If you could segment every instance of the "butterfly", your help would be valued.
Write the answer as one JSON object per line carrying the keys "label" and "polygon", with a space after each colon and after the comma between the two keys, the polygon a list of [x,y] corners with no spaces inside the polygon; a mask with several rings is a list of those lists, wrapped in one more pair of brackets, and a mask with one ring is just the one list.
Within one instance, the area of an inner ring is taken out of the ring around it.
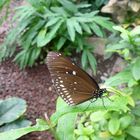
{"label": "butterfly", "polygon": [[101,98],[104,92],[106,92],[106,89],[100,89],[98,84],[97,83],[89,74],[84,71],[79,67],[75,64],[69,59],[61,54],[62,53],[53,52],[49,52],[47,56],[47,64],[52,80],[52,82],[56,91],[58,95],[62,97],[62,98],[67,104],[72,105],[76,105],[84,102],[91,99],[96,99]]}

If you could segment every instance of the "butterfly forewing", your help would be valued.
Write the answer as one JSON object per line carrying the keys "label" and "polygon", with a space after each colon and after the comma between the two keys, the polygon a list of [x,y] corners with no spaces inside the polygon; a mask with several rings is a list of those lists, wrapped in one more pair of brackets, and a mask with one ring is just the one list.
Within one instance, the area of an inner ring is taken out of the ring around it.
{"label": "butterfly forewing", "polygon": [[62,55],[63,54],[53,52],[49,52],[48,56],[47,57],[47,62],[48,68],[50,72],[53,84],[57,92],[68,104],[73,105],[81,103],[94,97],[93,96],[94,91],[99,89],[99,87],[95,80],[93,79],[86,73],[76,65],[70,60]]}

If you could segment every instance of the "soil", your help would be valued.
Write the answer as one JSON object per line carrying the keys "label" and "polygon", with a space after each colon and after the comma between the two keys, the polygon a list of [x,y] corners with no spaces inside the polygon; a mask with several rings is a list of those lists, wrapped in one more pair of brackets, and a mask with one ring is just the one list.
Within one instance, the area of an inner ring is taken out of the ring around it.
{"label": "soil", "polygon": [[[49,116],[55,111],[55,104],[56,96],[57,95],[52,92],[51,81],[49,73],[46,65],[40,65],[36,67],[29,69],[23,70],[19,70],[18,66],[11,62],[11,60],[8,60],[0,64],[0,99],[2,99],[13,96],[20,97],[26,100],[28,106],[26,115],[27,119],[31,120],[34,124],[36,118],[43,118],[46,111]],[[45,132],[41,133],[40,132],[36,132],[21,139],[24,140],[45,140],[47,137],[47,140],[53,140],[52,136],[49,134]]]}

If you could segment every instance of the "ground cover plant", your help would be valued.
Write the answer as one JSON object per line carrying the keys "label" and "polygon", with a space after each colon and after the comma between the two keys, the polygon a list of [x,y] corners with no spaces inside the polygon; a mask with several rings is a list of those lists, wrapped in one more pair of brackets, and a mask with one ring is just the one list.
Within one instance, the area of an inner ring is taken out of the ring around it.
{"label": "ground cover plant", "polygon": [[29,5],[22,6],[17,8],[16,16],[12,19],[17,22],[15,27],[12,28],[7,37],[4,44],[1,46],[1,50],[0,59],[2,60],[13,55],[17,47],[17,43],[20,45],[19,50],[15,56],[14,61],[19,64],[20,68],[24,68],[27,66],[33,66],[37,60],[43,61],[46,55],[49,50],[62,51],[68,55],[73,54],[73,52],[82,53],[81,63],[84,68],[89,64],[95,73],[96,67],[96,60],[92,53],[95,48],[86,42],[86,38],[94,34],[100,37],[104,37],[105,33],[103,29],[106,29],[110,31],[113,31],[112,27],[113,23],[109,21],[109,18],[100,16],[98,15],[98,11],[89,11],[91,12],[82,11],[82,9],[90,7],[90,5],[73,3],[67,0],[45,1],[46,0],[38,1],[28,0]]}

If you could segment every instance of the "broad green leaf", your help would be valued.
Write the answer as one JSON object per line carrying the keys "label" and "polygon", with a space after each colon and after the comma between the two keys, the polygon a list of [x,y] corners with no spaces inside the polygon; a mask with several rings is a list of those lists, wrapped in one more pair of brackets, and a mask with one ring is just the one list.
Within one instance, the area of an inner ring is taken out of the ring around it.
{"label": "broad green leaf", "polygon": [[[128,101],[126,97],[125,96],[112,96],[112,98],[114,97],[114,99],[115,100],[111,101],[106,98],[103,99],[105,104],[103,106],[103,102],[102,99],[98,99],[95,103],[94,101],[91,105],[91,101],[88,101],[83,103],[76,106],[68,106],[65,102],[65,106],[61,105],[57,111],[51,116],[51,120],[53,124],[56,124],[59,119],[64,115],[68,113],[80,112],[84,112],[86,108],[86,111],[96,111],[101,110],[105,111],[106,110],[105,108],[106,106],[107,110],[123,111],[127,111],[128,109],[127,104],[128,106]],[[90,103],[90,107],[89,105]],[[64,104],[64,101],[63,102]]]}
{"label": "broad green leaf", "polygon": [[77,19],[73,19],[73,25],[76,31],[80,34],[82,34],[82,30],[81,26],[78,21],[75,20]]}
{"label": "broad green leaf", "polygon": [[140,100],[140,85],[137,85],[133,87],[132,92],[132,96],[135,101],[138,100]]}
{"label": "broad green leaf", "polygon": [[67,114],[63,116],[58,120],[57,129],[57,136],[58,136],[60,140],[67,140],[65,139],[69,140],[73,140],[74,139],[74,135],[75,123],[77,117],[77,113],[70,113],[68,114]]}
{"label": "broad green leaf", "polygon": [[120,26],[113,26],[114,29],[121,32],[121,35],[119,36],[123,37],[121,38],[127,41],[129,41],[130,33],[130,32]]}
{"label": "broad green leaf", "polygon": [[58,18],[54,18],[54,16],[52,19],[51,17],[45,26],[45,28],[49,28],[48,27],[53,25],[57,23],[60,19],[58,16]]}
{"label": "broad green leaf", "polygon": [[127,133],[134,137],[138,139],[140,138],[140,126],[130,126],[126,131]]}
{"label": "broad green leaf", "polygon": [[94,122],[99,122],[101,119],[102,121],[106,112],[102,111],[99,111],[91,113],[90,118],[91,121]]}
{"label": "broad green leaf", "polygon": [[84,23],[80,23],[82,27],[82,29],[86,32],[90,34],[92,33],[88,24]]}
{"label": "broad green leaf", "polygon": [[17,119],[25,113],[27,105],[26,104],[25,100],[19,98],[13,97],[11,98],[9,98],[1,101],[0,104],[0,125],[4,125],[3,124],[11,122]]}
{"label": "broad green leaf", "polygon": [[130,81],[128,83],[128,87],[132,87],[138,84],[138,82],[133,78],[134,79],[130,79]]}
{"label": "broad green leaf", "polygon": [[87,51],[88,60],[92,69],[94,73],[95,75],[96,73],[96,64],[97,66],[96,60],[92,53],[88,52]]}
{"label": "broad green leaf", "polygon": [[132,117],[129,115],[125,116],[120,118],[120,125],[121,129],[125,129],[130,125],[132,121]]}
{"label": "broad green leaf", "polygon": [[93,19],[95,23],[96,23],[105,28],[112,32],[114,32],[114,29],[112,28],[114,24],[112,22],[105,18],[99,16],[95,16],[97,17],[93,17],[95,18]]}
{"label": "broad green leaf", "polygon": [[93,23],[89,24],[90,27],[95,34],[100,37],[103,37],[103,33],[99,26],[97,24]]}
{"label": "broad green leaf", "polygon": [[111,119],[108,124],[108,128],[112,135],[113,133],[113,135],[116,134],[120,127],[120,122],[118,118],[111,118]]}
{"label": "broad green leaf", "polygon": [[78,9],[77,8],[75,4],[68,0],[58,0],[63,6],[64,8],[73,13],[77,12]]}
{"label": "broad green leaf", "polygon": [[68,105],[61,97],[58,97],[56,107],[56,111],[58,111],[64,108],[65,107],[69,106]]}
{"label": "broad green leaf", "polygon": [[67,39],[63,37],[61,37],[58,41],[56,45],[57,50],[60,50],[63,46],[65,43]]}
{"label": "broad green leaf", "polygon": [[29,126],[24,128],[16,129],[8,131],[1,133],[0,134],[0,140],[15,140],[29,133],[36,131],[44,131],[49,129],[49,127],[46,122],[46,121],[39,119],[37,120],[37,124],[33,126]]}
{"label": "broad green leaf", "polygon": [[37,46],[40,47],[44,46],[45,43],[44,42],[47,31],[47,28],[43,29],[39,32],[39,33],[37,37]]}
{"label": "broad green leaf", "polygon": [[140,105],[135,106],[137,107],[132,108],[132,113],[140,117]]}
{"label": "broad green leaf", "polygon": [[107,52],[116,52],[116,51],[121,49],[128,48],[129,44],[126,42],[120,42],[122,43],[115,44],[111,44],[107,45],[106,53]]}
{"label": "broad green leaf", "polygon": [[25,120],[25,119],[20,118],[10,123],[8,123],[0,127],[0,132],[9,131],[10,130],[17,129],[29,126],[31,125],[31,122],[29,120]]}
{"label": "broad green leaf", "polygon": [[82,53],[82,58],[81,59],[82,63],[82,67],[85,68],[86,68],[87,62],[88,64],[87,57],[87,53],[85,49]]}
{"label": "broad green leaf", "polygon": [[132,73],[135,79],[136,80],[140,80],[140,58],[137,58],[137,59],[132,69]]}
{"label": "broad green leaf", "polygon": [[71,19],[67,19],[67,29],[70,37],[73,42],[75,39],[75,29],[73,24],[73,20]]}
{"label": "broad green leaf", "polygon": [[112,77],[111,77],[105,81],[105,85],[112,86],[116,86],[120,85],[124,83],[128,83],[130,79],[134,78],[132,76],[131,70],[130,72],[129,68],[128,70],[125,70],[119,73]]}
{"label": "broad green leaf", "polygon": [[76,17],[76,19],[80,24],[85,23],[86,24],[94,21],[93,20],[91,17],[87,17],[84,15],[82,16]]}

